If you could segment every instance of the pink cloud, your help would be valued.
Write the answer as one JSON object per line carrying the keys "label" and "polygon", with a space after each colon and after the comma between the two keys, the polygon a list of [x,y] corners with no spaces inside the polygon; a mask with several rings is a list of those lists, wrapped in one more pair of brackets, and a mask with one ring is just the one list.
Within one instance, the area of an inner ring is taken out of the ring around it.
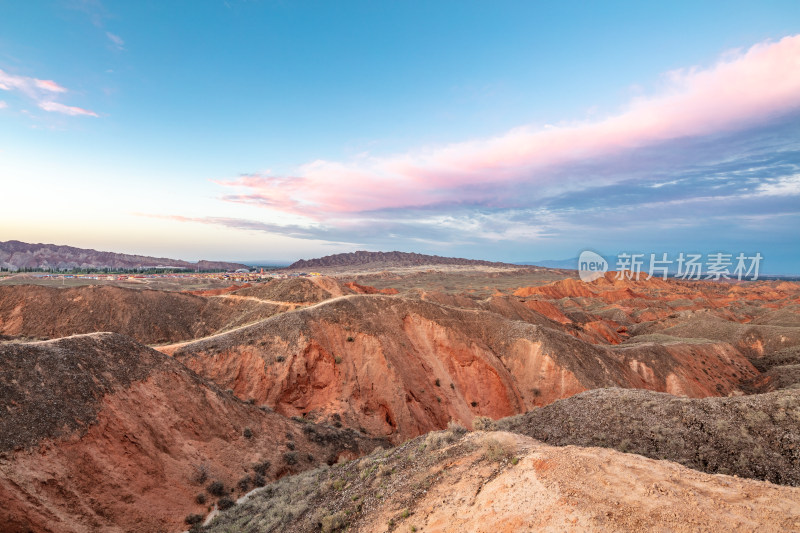
{"label": "pink cloud", "polygon": [[46,80],[24,76],[12,75],[0,69],[0,90],[11,91],[18,91],[36,103],[40,109],[51,112],[56,112],[74,116],[80,115],[98,117],[95,112],[82,108],[67,105],[53,101],[56,95],[68,92],[66,88],[52,80]]}
{"label": "pink cloud", "polygon": [[3,109],[7,107],[7,103],[4,101],[0,100],[0,109]]}
{"label": "pink cloud", "polygon": [[86,116],[99,117],[95,112],[78,107],[70,106],[50,101],[45,101],[38,104],[41,109],[50,112],[57,112],[72,116]]}
{"label": "pink cloud", "polygon": [[446,202],[490,201],[488,189],[521,183],[541,185],[542,189],[570,186],[551,171],[560,165],[622,153],[627,150],[680,138],[734,131],[762,123],[800,108],[800,35],[755,45],[743,53],[729,54],[709,68],[691,68],[666,73],[664,85],[657,94],[634,99],[621,113],[599,120],[545,127],[523,126],[494,137],[423,149],[387,157],[361,157],[350,162],[316,161],[300,166],[296,179],[271,176],[247,176],[219,183],[238,192],[225,196],[226,200],[253,204],[322,219],[344,213],[393,208],[418,207]]}
{"label": "pink cloud", "polygon": [[61,93],[68,91],[66,89],[55,82],[51,80],[47,80],[33,79],[33,83],[40,89],[47,91]]}

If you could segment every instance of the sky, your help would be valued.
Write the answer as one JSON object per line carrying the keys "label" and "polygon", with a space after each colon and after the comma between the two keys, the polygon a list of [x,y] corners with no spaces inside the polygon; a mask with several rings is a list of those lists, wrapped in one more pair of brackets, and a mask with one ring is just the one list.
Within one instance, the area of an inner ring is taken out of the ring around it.
{"label": "sky", "polygon": [[358,250],[394,250],[513,262],[571,258],[587,248],[607,256],[621,252],[762,254],[764,272],[800,274],[800,3],[795,1],[725,2],[424,1],[221,1],[0,0],[0,238],[178,258],[281,262]]}

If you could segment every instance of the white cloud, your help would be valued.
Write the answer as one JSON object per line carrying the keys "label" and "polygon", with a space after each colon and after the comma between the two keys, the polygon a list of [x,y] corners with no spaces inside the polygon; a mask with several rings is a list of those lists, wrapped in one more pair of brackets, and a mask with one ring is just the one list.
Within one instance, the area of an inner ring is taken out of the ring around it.
{"label": "white cloud", "polygon": [[108,38],[114,45],[118,50],[124,50],[125,41],[119,36],[110,32],[106,32],[106,35]]}
{"label": "white cloud", "polygon": [[756,195],[761,196],[795,196],[800,195],[800,174],[797,175],[779,178],[759,185],[756,190]]}

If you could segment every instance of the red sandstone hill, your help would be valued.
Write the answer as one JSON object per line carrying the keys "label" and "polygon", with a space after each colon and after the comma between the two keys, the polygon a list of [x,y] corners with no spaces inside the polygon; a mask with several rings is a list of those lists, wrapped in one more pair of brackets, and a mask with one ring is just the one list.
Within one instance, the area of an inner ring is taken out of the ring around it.
{"label": "red sandstone hill", "polygon": [[173,342],[206,336],[223,329],[231,328],[270,316],[281,309],[279,305],[251,300],[205,297],[169,291],[138,290],[109,286],[86,286],[66,289],[31,285],[0,286],[0,334],[38,338],[53,338],[100,331],[111,331],[127,335],[145,344]]}
{"label": "red sandstone hill", "polygon": [[[278,414],[244,402],[198,376],[173,359],[117,334],[103,333],[35,343],[0,343],[0,480],[0,522],[4,533],[50,532],[57,533],[94,531],[129,532],[180,531],[188,513],[205,514],[220,497],[236,497],[253,487],[286,474],[370,452],[377,444],[354,433],[290,420]],[[222,487],[210,487],[217,480]]]}
{"label": "red sandstone hill", "polygon": [[[483,309],[464,309],[423,301],[377,295],[351,295],[335,298],[307,308],[278,315],[230,333],[162,349],[197,372],[244,398],[252,398],[288,415],[306,415],[317,420],[339,420],[349,427],[362,427],[370,434],[388,437],[397,442],[444,426],[452,419],[469,425],[476,414],[497,418],[523,412],[588,389],[611,386],[642,388],[696,397],[731,394],[744,382],[758,374],[754,367],[729,344],[722,342],[696,342],[640,343],[616,347],[591,344],[562,331]],[[560,325],[538,314],[541,323]],[[519,306],[533,316],[531,309]]]}
{"label": "red sandstone hill", "polygon": [[[223,496],[235,498],[254,485],[289,473],[369,451],[377,442],[333,428],[343,425],[397,442],[458,421],[470,427],[475,416],[514,416],[515,430],[558,444],[601,445],[681,462],[694,468],[794,483],[798,449],[791,425],[797,417],[800,285],[765,281],[745,284],[651,280],[639,282],[604,277],[588,285],[572,279],[515,291],[543,280],[532,273],[494,273],[456,277],[447,272],[382,279],[378,288],[322,277],[282,280],[199,295],[113,288],[47,289],[40,287],[0,287],[0,335],[59,336],[110,328],[146,342],[181,342],[160,348],[172,359],[116,334],[93,334],[40,343],[1,343],[0,357],[0,522],[10,531],[178,531],[187,513],[204,513]],[[481,436],[467,437],[468,447],[431,455],[441,433],[399,447],[391,464],[383,465],[381,453],[333,471],[346,473],[342,488],[291,494],[291,478],[260,493],[279,497],[275,505],[245,518],[251,532],[280,516],[283,530],[318,530],[324,517],[311,509],[349,516],[355,530],[372,531],[402,517],[407,507],[432,528],[458,522],[458,513],[475,512],[506,527],[639,526],[649,520],[662,498],[687,507],[697,500],[685,495],[715,492],[703,505],[749,505],[733,521],[705,521],[706,511],[685,514],[690,525],[770,524],[794,527],[786,507],[793,493],[725,478],[700,477],[676,466],[603,450],[541,447],[522,437],[498,436],[516,442],[520,472],[505,454],[499,470],[483,460]],[[491,502],[519,505],[520,498],[564,502],[562,494],[540,490],[539,481],[581,496],[580,503],[551,506],[534,521]],[[434,512],[455,485],[464,490],[444,514]],[[207,485],[218,478],[225,486],[221,497],[208,494]],[[585,471],[595,472],[596,491],[586,491]],[[684,519],[658,515],[673,530]],[[563,510],[579,522],[550,519]],[[688,398],[609,387],[641,388]],[[764,503],[767,496],[785,498],[773,507]],[[379,294],[396,285],[404,296]],[[757,391],[778,391],[770,395],[737,396]],[[738,493],[761,494],[759,502]],[[203,505],[194,500],[200,492],[208,499]],[[397,495],[400,508],[386,502]],[[303,414],[306,422],[285,418]],[[571,468],[577,456],[583,470]],[[638,495],[620,508],[629,493]]]}
{"label": "red sandstone hill", "polygon": [[796,531],[800,525],[800,489],[729,476],[704,474],[673,463],[601,448],[555,447],[521,435],[505,432],[465,432],[454,428],[420,437],[394,449],[335,467],[284,478],[221,514],[204,532],[212,533],[282,531],[297,533],[344,531],[355,533],[394,532],[479,533],[558,532],[693,532]]}
{"label": "red sandstone hill", "polygon": [[118,332],[146,344],[158,344],[192,340],[254,322],[286,310],[347,294],[379,293],[392,294],[398,292],[390,289],[379,290],[352,282],[346,283],[326,277],[279,280],[205,291],[183,292],[123,288],[112,286],[85,286],[73,288],[61,288],[30,285],[0,286],[0,335],[37,339],[52,338],[103,331]]}

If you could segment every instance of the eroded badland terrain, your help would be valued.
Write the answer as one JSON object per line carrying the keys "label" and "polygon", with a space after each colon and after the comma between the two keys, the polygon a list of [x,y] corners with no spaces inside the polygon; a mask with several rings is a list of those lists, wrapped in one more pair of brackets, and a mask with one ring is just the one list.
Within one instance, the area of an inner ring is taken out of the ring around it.
{"label": "eroded badland terrain", "polygon": [[800,284],[779,281],[733,282],[618,279],[614,272],[588,284],[575,279],[575,272],[484,263],[396,264],[384,255],[375,265],[365,257],[300,266],[325,275],[279,279],[222,289],[171,291],[106,284],[66,287],[0,283],[0,530],[9,532],[304,531],[492,531],[800,531]]}

